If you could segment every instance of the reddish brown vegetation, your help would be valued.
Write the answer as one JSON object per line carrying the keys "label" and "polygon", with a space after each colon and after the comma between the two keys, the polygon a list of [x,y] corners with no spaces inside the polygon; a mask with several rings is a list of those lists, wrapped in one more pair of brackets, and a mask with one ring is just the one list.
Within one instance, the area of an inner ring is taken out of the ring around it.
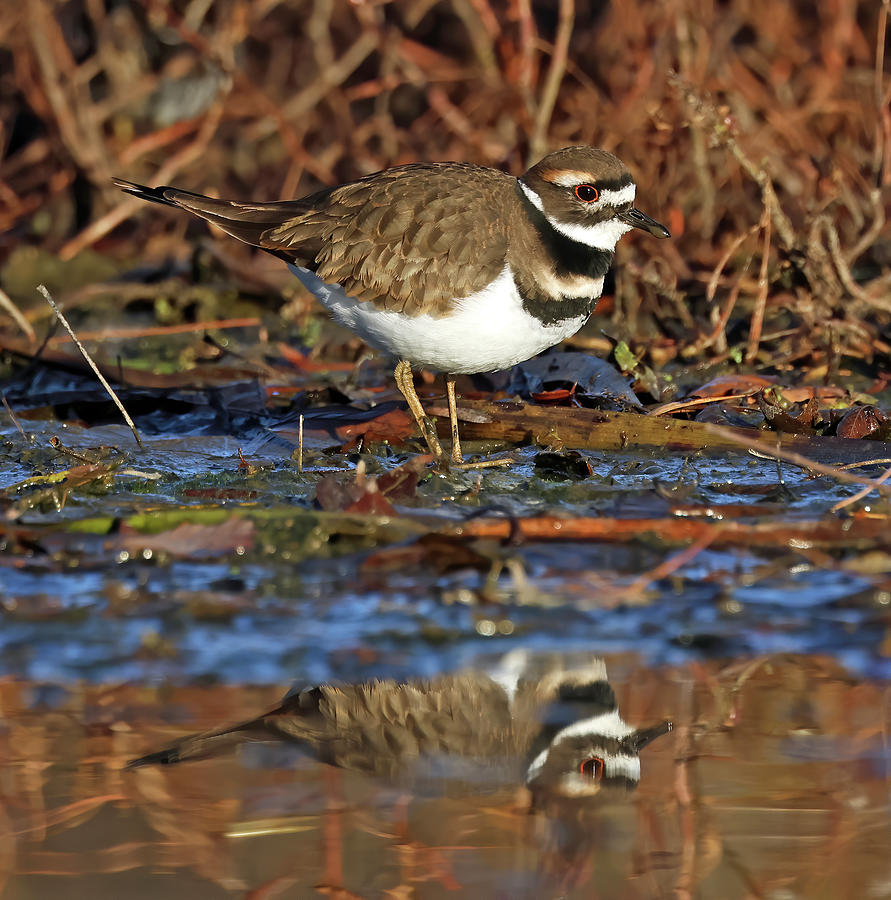
{"label": "reddish brown vegetation", "polygon": [[469,159],[518,171],[549,148],[575,143],[597,144],[618,153],[637,173],[641,206],[669,223],[676,239],[669,244],[637,240],[621,247],[613,319],[658,364],[679,355],[721,357],[736,343],[750,362],[796,363],[833,369],[842,353],[869,360],[889,348],[889,244],[884,211],[891,129],[884,57],[888,4],[841,0],[809,9],[764,1],[590,4],[473,0],[393,4],[218,0],[210,3],[62,4],[32,0],[7,7],[0,25],[0,49],[9,67],[0,87],[4,127],[0,134],[0,225],[7,249],[22,241],[39,242],[68,259],[91,244],[132,255],[184,254],[184,220],[143,209],[109,185],[113,174],[246,199],[291,196],[400,162],[419,159]]}

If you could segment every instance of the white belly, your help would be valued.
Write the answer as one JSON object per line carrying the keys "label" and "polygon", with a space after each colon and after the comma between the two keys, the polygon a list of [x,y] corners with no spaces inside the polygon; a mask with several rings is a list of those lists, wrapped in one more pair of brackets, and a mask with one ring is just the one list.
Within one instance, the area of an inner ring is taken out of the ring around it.
{"label": "white belly", "polygon": [[547,326],[525,311],[508,265],[491,285],[475,294],[455,301],[455,311],[447,317],[434,317],[429,315],[407,316],[393,311],[381,310],[348,296],[339,285],[329,285],[308,269],[289,265],[291,270],[311,293],[329,310],[337,321],[354,332],[370,345],[396,358],[408,360],[414,364],[451,374],[470,374],[502,370],[530,358],[576,333],[587,320],[585,315]]}

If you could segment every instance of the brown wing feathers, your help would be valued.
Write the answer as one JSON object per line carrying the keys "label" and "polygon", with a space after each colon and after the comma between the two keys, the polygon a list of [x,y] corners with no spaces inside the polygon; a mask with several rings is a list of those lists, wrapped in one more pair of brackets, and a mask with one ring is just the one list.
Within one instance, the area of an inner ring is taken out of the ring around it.
{"label": "brown wing feathers", "polygon": [[[410,313],[442,314],[454,298],[467,296],[487,286],[502,270],[507,252],[507,229],[503,206],[513,195],[513,179],[492,170],[458,164],[415,165],[392,169],[294,201],[246,203],[215,199],[166,186],[152,188],[115,178],[115,184],[140,199],[184,209],[212,223],[234,237],[298,265],[312,269],[326,282],[340,284],[349,295],[379,307]],[[466,216],[468,205],[481,210],[477,219]],[[440,270],[446,263],[450,269],[445,283]]]}

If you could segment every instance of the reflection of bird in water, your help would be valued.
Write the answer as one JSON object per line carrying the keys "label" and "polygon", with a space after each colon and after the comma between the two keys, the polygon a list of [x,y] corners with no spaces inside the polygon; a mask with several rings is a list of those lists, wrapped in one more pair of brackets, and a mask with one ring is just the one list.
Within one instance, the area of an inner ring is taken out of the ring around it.
{"label": "reflection of bird in water", "polygon": [[277,709],[248,722],[191,736],[168,748],[129,762],[130,767],[209,758],[243,742],[279,740],[294,742],[325,763],[400,780],[417,774],[466,781],[475,764],[498,775],[499,782],[525,783],[535,796],[586,797],[608,786],[635,787],[640,777],[639,751],[653,739],[671,730],[668,720],[648,729],[636,729],[621,720],[603,661],[595,660],[584,668],[547,672],[537,678],[515,672],[517,657],[510,653],[502,670],[491,675],[468,673],[415,682],[378,681],[344,686],[325,685],[289,694]]}

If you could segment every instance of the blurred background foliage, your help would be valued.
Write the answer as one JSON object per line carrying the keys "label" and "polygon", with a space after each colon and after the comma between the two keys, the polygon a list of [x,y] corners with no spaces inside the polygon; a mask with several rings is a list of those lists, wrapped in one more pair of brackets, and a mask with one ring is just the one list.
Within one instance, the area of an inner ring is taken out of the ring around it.
{"label": "blurred background foliage", "polygon": [[[111,175],[244,200],[290,198],[385,167],[414,160],[460,159],[519,172],[550,149],[580,143],[604,147],[622,157],[638,178],[638,205],[671,228],[674,241],[627,240],[619,248],[614,304],[602,304],[618,331],[658,365],[676,359],[734,360],[781,368],[806,365],[827,374],[843,355],[872,368],[891,348],[891,232],[886,223],[891,118],[885,52],[889,3],[872,0],[829,0],[820,3],[735,0],[576,2],[569,0],[403,0],[393,3],[322,0],[139,0],[24,0],[4,4],[0,38],[0,262],[22,247],[41,247],[63,263],[89,250],[130,260],[188,255],[186,238],[202,226],[142,205],[111,187]],[[227,243],[227,256],[248,261],[252,252]],[[15,297],[7,265],[4,287]]]}

